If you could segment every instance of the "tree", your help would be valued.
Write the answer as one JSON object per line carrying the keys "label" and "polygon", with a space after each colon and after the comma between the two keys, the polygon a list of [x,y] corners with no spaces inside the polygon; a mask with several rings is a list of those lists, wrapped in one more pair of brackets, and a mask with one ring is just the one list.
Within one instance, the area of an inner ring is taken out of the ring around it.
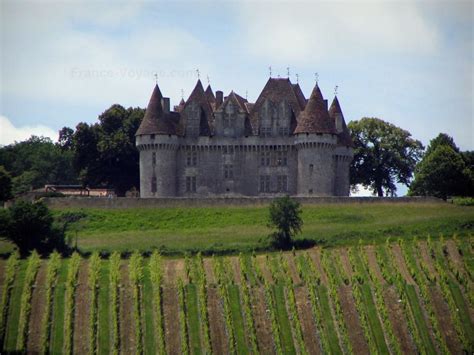
{"label": "tree", "polygon": [[445,134],[440,134],[430,142],[426,154],[417,166],[415,170],[415,178],[410,187],[409,194],[421,196],[433,196],[445,199],[450,196],[457,195],[463,195],[472,196],[474,193],[474,171],[473,156],[472,152],[460,152],[451,137]]}
{"label": "tree", "polygon": [[74,130],[68,127],[63,127],[59,132],[58,144],[63,150],[67,150],[72,149],[73,143],[72,139],[73,139]]}
{"label": "tree", "polygon": [[44,187],[45,184],[66,184],[77,183],[77,175],[74,170],[72,163],[72,152],[67,150],[62,150],[61,147],[55,144],[48,138],[32,136],[27,140],[0,148],[0,165],[3,165],[12,177],[12,191],[14,195],[20,194],[36,188]]}
{"label": "tree", "polygon": [[292,243],[292,237],[301,232],[301,228],[303,224],[301,217],[301,205],[296,201],[287,196],[286,196],[273,200],[269,208],[269,227],[278,229],[277,231],[271,234],[270,237],[276,247],[283,248],[288,248]]}
{"label": "tree", "polygon": [[10,175],[3,166],[0,165],[0,201],[5,201],[11,198],[12,196],[12,180]]}
{"label": "tree", "polygon": [[40,202],[33,203],[25,201],[17,201],[14,205],[7,209],[0,210],[0,237],[8,240],[14,243],[18,248],[21,255],[24,256],[33,250],[37,250],[38,252],[43,254],[48,253],[55,249],[59,251],[65,251],[66,249],[64,234],[58,227],[53,224],[54,220],[52,214],[44,203]]}
{"label": "tree", "polygon": [[144,115],[144,110],[139,108],[125,108],[119,105],[113,105],[99,116],[99,122],[92,125],[81,123],[77,126],[73,136],[74,162],[76,170],[80,172],[80,179],[84,185],[97,186],[105,186],[114,188],[118,195],[124,195],[126,191],[139,185],[139,155],[135,145],[135,134]]}
{"label": "tree", "polygon": [[388,195],[392,196],[396,195],[396,183],[409,184],[412,178],[414,169],[422,154],[423,146],[420,141],[413,139],[409,132],[377,118],[363,118],[359,121],[353,121],[348,124],[354,144],[354,158],[351,164],[350,171],[351,184],[354,188],[359,184],[374,191],[379,196]]}

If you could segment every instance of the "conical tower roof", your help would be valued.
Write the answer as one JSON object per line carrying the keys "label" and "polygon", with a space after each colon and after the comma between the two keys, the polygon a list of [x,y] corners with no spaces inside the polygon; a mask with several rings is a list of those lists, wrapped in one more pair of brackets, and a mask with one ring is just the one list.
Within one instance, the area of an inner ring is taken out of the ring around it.
{"label": "conical tower roof", "polygon": [[341,117],[342,129],[338,134],[338,144],[351,147],[353,146],[353,142],[348,128],[345,122],[344,116],[338,100],[337,96],[335,96],[329,110],[329,115],[334,122],[336,122],[336,118]]}
{"label": "conical tower roof", "polygon": [[157,84],[155,86],[150,99],[143,119],[135,135],[162,134],[176,134],[174,124],[168,116],[163,112],[162,101],[163,97],[159,88]]}
{"label": "conical tower roof", "polygon": [[321,133],[336,134],[334,120],[330,118],[327,108],[327,104],[323,97],[318,85],[316,84],[306,105],[304,110],[300,112],[297,119],[298,123],[294,132],[295,134],[302,133]]}
{"label": "conical tower roof", "polygon": [[213,108],[215,108],[216,103],[216,99],[213,91],[210,85],[208,85],[205,91],[206,97]]}

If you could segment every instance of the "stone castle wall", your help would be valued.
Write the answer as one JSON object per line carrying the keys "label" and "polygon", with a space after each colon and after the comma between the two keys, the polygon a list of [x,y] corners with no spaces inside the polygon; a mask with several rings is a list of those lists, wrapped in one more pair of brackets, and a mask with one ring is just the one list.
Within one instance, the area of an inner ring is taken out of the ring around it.
{"label": "stone castle wall", "polygon": [[[51,208],[55,209],[78,208],[158,208],[181,207],[205,207],[232,206],[236,207],[241,206],[260,206],[264,207],[269,205],[273,199],[272,197],[212,197],[204,198],[200,197],[190,198],[171,197],[167,198],[135,198],[117,197],[111,198],[89,197],[65,197],[63,198],[43,198],[43,201]],[[443,200],[432,197],[397,197],[393,198],[389,197],[295,197],[295,199],[304,205],[346,204],[362,204],[385,203],[393,204],[402,203],[445,203]]]}

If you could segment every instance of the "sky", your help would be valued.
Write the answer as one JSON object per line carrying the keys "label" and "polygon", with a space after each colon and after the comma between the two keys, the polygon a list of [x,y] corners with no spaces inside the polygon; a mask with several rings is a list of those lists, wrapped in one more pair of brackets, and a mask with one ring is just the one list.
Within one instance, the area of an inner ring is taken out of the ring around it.
{"label": "sky", "polygon": [[54,1],[0,0],[0,7],[0,146],[27,138],[32,134],[49,136],[57,140],[57,131],[64,126],[74,127],[80,122],[95,123],[99,114],[115,103],[128,107],[146,107],[155,82],[156,72],[161,92],[177,105],[183,92],[186,100],[197,81],[197,68],[205,86],[209,78],[213,90],[234,91],[254,102],[268,79],[270,66],[274,77],[287,77],[287,68],[294,83],[298,74],[300,85],[308,98],[315,83],[315,72],[324,97],[332,101],[335,86],[347,122],[365,117],[378,117],[407,130],[425,145],[440,132],[448,133],[463,150],[474,150],[474,41],[474,1],[401,0],[283,1],[276,0],[220,1]]}

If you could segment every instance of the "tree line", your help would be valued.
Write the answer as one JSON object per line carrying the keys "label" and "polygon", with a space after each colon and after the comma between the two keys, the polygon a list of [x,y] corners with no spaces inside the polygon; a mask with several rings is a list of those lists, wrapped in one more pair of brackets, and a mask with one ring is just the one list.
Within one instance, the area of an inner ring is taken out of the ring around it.
{"label": "tree line", "polygon": [[[79,184],[85,187],[105,187],[114,189],[118,196],[123,196],[128,190],[139,187],[139,153],[135,146],[135,135],[146,110],[139,108],[124,108],[116,103],[98,116],[98,122],[91,124],[81,122],[75,128],[63,127],[59,132],[58,142],[54,143],[48,138],[33,136],[28,140],[0,147],[0,201],[4,201],[34,189],[42,188],[46,184]],[[378,196],[396,196],[398,183],[409,187],[409,195],[434,196],[445,199],[451,196],[474,196],[474,151],[461,151],[456,145],[452,137],[442,132],[430,142],[426,150],[420,141],[412,137],[410,132],[380,119],[365,117],[357,121],[351,121],[348,125],[354,144],[354,157],[350,169],[351,187],[354,192],[360,186],[367,188]]]}

